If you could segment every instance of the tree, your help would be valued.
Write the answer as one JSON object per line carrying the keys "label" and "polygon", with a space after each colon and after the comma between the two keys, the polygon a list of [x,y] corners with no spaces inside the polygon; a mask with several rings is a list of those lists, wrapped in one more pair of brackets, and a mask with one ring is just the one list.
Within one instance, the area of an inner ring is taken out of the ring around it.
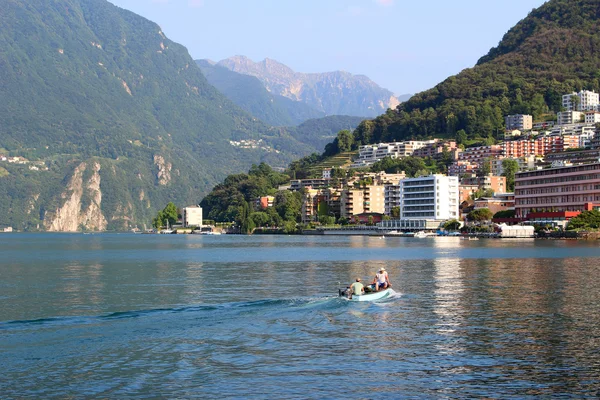
{"label": "tree", "polygon": [[487,221],[491,220],[491,219],[493,215],[491,211],[487,208],[479,208],[481,209],[476,209],[472,211],[467,215],[467,219],[471,221],[475,221],[480,222]]}
{"label": "tree", "polygon": [[491,167],[492,159],[490,158],[486,158],[481,164],[478,171],[477,175],[481,177],[489,175],[491,172]]}
{"label": "tree", "polygon": [[399,206],[395,206],[391,208],[391,212],[390,213],[392,218],[397,219],[401,218],[400,217],[400,208]]}
{"label": "tree", "polygon": [[513,159],[504,159],[502,162],[503,171],[502,176],[506,176],[506,186],[508,191],[510,192],[514,191],[514,186],[515,174],[519,169],[519,165],[517,161]]}
{"label": "tree", "polygon": [[459,221],[455,219],[450,219],[452,220],[449,220],[443,225],[444,229],[450,231],[454,231],[460,229],[461,224],[460,221]]}
{"label": "tree", "polygon": [[169,202],[163,211],[164,217],[168,222],[172,227],[177,221],[178,219],[178,212],[177,208],[173,202]]}
{"label": "tree", "polygon": [[569,222],[567,226],[567,230],[597,230],[600,226],[600,211],[596,210],[582,211],[578,216],[572,218]]}
{"label": "tree", "polygon": [[354,143],[354,138],[352,133],[348,130],[343,130],[338,132],[337,136],[337,140],[338,148],[340,152],[346,152],[351,150]]}

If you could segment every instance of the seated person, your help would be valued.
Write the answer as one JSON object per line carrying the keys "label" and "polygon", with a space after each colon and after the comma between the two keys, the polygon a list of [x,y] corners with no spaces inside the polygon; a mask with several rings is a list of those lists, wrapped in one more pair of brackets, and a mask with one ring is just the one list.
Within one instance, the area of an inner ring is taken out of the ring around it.
{"label": "seated person", "polygon": [[389,279],[388,273],[384,267],[382,267],[376,275],[372,283],[372,285],[376,291],[382,290],[391,287],[391,283]]}
{"label": "seated person", "polygon": [[354,295],[359,295],[364,294],[365,290],[364,291],[364,286],[361,282],[361,278],[356,278],[356,280],[350,287],[349,296],[347,296],[351,299],[353,294]]}

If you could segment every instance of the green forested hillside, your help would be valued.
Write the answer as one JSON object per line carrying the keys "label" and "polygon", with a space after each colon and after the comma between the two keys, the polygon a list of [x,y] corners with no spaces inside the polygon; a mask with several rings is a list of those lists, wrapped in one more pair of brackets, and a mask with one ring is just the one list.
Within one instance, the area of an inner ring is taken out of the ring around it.
{"label": "green forested hillside", "polygon": [[363,119],[362,117],[342,116],[335,115],[317,119],[312,119],[304,122],[296,127],[288,127],[287,129],[294,138],[320,151],[324,149],[326,144],[336,137],[339,131],[346,130],[352,130],[356,128]]}
{"label": "green forested hillside", "polygon": [[[600,91],[600,3],[596,0],[551,0],[532,12],[507,33],[497,47],[480,59],[477,65],[447,79],[431,89],[414,95],[410,100],[371,121],[364,121],[354,133],[356,146],[368,143],[437,136],[456,137],[459,141],[472,140],[492,143],[504,129],[504,115],[516,113],[529,113],[539,120],[544,114],[559,111],[561,106],[561,95],[583,89]],[[460,51],[460,44],[456,44],[456,51]]]}
{"label": "green forested hillside", "polygon": [[[76,175],[77,167],[84,163],[82,209],[90,202],[98,202],[110,229],[123,229],[142,224],[170,200],[179,205],[197,204],[215,184],[228,174],[247,169],[252,164],[264,161],[276,166],[284,166],[289,160],[310,152],[312,148],[294,139],[286,130],[271,128],[237,107],[208,83],[184,47],[169,40],[154,23],[102,0],[5,0],[0,14],[0,148],[8,155],[23,156],[33,161],[40,161],[44,168],[36,170],[29,165],[0,164],[0,226],[10,225],[18,229],[45,228],[60,214],[57,209],[68,203],[69,195],[78,191],[67,186]],[[92,176],[93,164],[99,167],[101,199],[88,197],[88,181]],[[81,217],[84,228],[87,220]]]}

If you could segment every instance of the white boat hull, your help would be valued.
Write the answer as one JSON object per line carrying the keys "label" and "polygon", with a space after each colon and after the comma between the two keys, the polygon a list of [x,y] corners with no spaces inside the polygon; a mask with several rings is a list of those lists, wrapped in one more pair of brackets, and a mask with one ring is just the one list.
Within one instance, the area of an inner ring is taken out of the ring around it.
{"label": "white boat hull", "polygon": [[362,295],[353,295],[351,299],[347,299],[350,301],[364,302],[365,301],[373,301],[383,299],[388,297],[392,294],[393,290],[390,288],[376,292],[366,293]]}

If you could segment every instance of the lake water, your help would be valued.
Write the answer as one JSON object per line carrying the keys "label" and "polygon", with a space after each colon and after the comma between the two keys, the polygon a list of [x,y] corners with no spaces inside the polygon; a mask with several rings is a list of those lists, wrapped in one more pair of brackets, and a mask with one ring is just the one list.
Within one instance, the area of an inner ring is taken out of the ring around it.
{"label": "lake water", "polygon": [[[472,398],[597,397],[600,390],[600,248],[597,242],[487,239],[472,242],[449,237],[432,239],[324,236],[222,236],[95,234],[0,234],[0,398],[254,398],[258,399],[375,398]],[[370,280],[381,265],[387,268],[396,294],[381,303],[352,303],[337,297],[338,283],[348,284],[357,276]]]}

